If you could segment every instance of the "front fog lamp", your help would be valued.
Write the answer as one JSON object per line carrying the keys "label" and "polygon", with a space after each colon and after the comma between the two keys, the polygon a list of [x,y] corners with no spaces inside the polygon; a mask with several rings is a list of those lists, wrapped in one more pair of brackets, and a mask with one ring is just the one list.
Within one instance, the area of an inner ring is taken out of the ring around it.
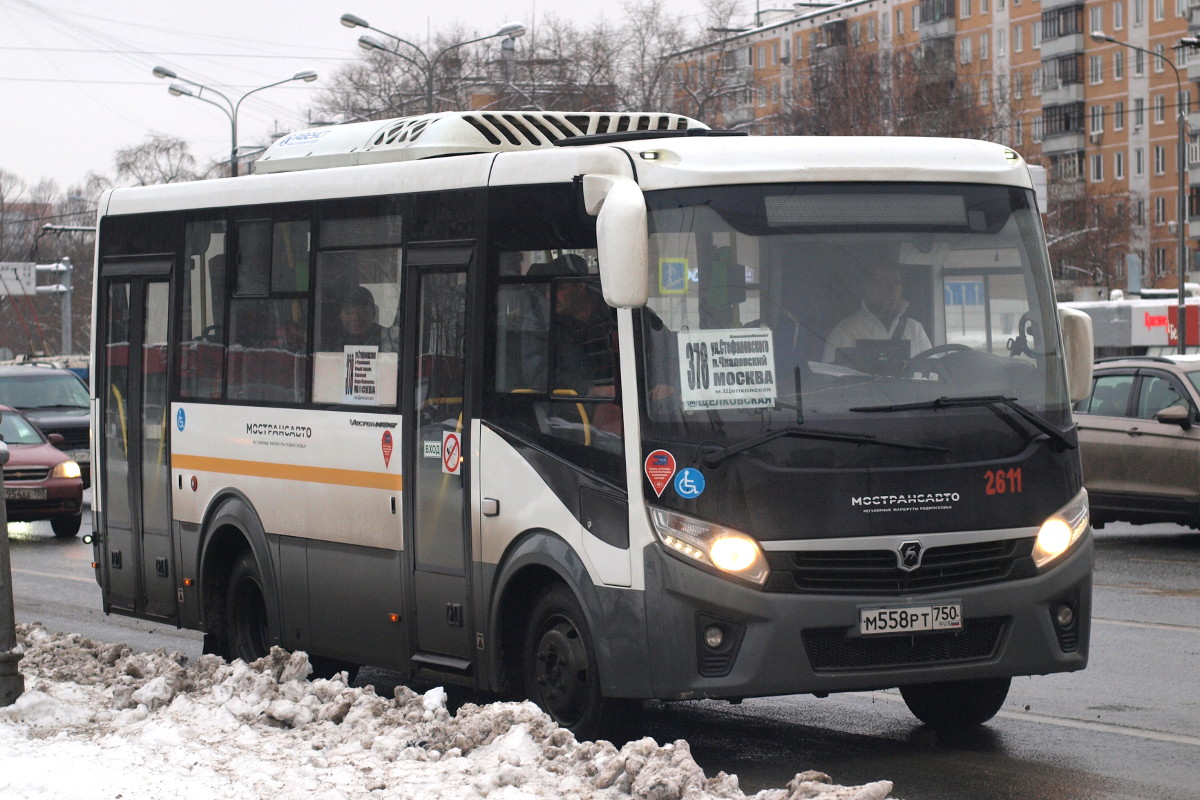
{"label": "front fog lamp", "polygon": [[662,509],[651,509],[651,517],[656,535],[662,544],[681,555],[761,586],[769,575],[769,569],[761,549],[756,541],[745,533]]}
{"label": "front fog lamp", "polygon": [[1068,551],[1087,529],[1090,520],[1087,494],[1086,490],[1082,490],[1067,504],[1043,523],[1038,532],[1032,556],[1036,566],[1040,568],[1054,561]]}

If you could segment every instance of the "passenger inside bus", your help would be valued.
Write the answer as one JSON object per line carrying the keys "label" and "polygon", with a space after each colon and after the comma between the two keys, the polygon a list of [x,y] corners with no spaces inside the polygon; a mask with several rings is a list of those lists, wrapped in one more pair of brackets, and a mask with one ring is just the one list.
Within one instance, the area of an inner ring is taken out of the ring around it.
{"label": "passenger inside bus", "polygon": [[333,349],[340,349],[348,345],[376,346],[388,351],[395,350],[388,343],[388,330],[377,322],[378,311],[373,293],[364,286],[355,285],[342,296],[339,313],[340,331],[333,345]]}
{"label": "passenger inside bus", "polygon": [[921,322],[907,315],[908,303],[902,296],[903,283],[899,268],[894,263],[870,266],[864,271],[861,286],[861,303],[859,308],[841,320],[827,336],[823,361],[852,367],[865,372],[895,374],[909,358],[931,348],[931,343]]}

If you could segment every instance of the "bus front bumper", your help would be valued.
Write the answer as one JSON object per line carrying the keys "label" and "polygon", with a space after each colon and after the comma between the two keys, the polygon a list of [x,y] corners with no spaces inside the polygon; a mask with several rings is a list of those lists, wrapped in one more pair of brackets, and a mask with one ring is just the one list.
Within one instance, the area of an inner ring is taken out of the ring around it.
{"label": "bus front bumper", "polygon": [[[1083,669],[1087,665],[1091,612],[1093,548],[1090,530],[1072,551],[1044,572],[1033,577],[935,593],[879,596],[765,593],[696,568],[652,545],[645,549],[647,641],[655,696],[666,699],[729,698],[884,689],[909,684],[1043,674]],[[860,635],[860,609],[909,608],[960,603],[963,621],[960,630],[896,634]],[[1074,623],[1063,628],[1063,605],[1069,605]]]}

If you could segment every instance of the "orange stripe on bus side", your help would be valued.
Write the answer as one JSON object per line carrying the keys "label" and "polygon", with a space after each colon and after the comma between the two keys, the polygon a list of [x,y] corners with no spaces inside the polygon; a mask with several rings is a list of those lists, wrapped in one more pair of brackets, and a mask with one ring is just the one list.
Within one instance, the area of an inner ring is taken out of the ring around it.
{"label": "orange stripe on bus side", "polygon": [[173,469],[203,471],[305,482],[402,491],[402,475],[364,471],[281,464],[234,459],[172,454],[171,465]]}

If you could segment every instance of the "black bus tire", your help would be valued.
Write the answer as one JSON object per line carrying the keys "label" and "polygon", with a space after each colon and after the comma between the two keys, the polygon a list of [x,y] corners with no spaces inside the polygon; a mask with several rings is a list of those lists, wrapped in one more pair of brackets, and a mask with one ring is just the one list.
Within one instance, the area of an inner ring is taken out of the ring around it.
{"label": "black bus tire", "polygon": [[271,634],[267,603],[262,579],[252,552],[247,550],[238,557],[231,570],[226,596],[225,613],[226,656],[231,661],[239,658],[249,663],[269,654],[273,638]]}
{"label": "black bus tire", "polygon": [[988,721],[1000,710],[1008,694],[1011,678],[1000,678],[967,680],[905,686],[900,687],[901,694],[910,711],[925,724],[935,728],[964,728],[976,726]]}
{"label": "black bus tire", "polygon": [[50,520],[54,535],[58,538],[68,539],[76,536],[81,528],[82,519],[82,515],[54,517]]}
{"label": "black bus tire", "polygon": [[564,584],[553,584],[540,595],[532,610],[522,643],[522,669],[526,696],[549,714],[559,725],[571,729],[580,740],[592,738],[601,727],[604,702],[601,695],[594,643],[580,604],[572,592]]}

